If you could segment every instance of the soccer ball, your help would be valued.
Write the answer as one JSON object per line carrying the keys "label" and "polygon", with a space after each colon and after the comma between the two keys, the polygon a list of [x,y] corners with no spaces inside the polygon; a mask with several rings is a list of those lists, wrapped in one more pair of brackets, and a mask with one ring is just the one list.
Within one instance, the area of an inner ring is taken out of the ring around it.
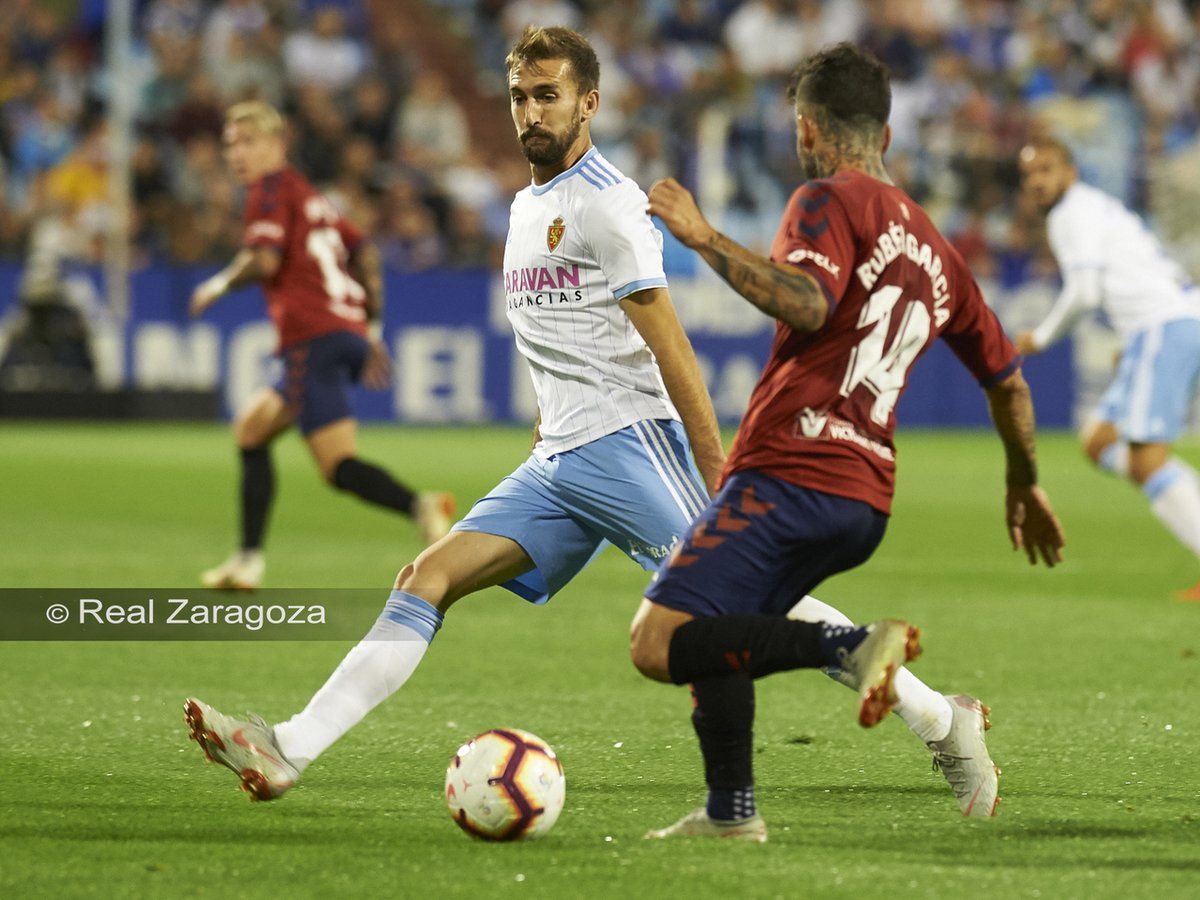
{"label": "soccer ball", "polygon": [[474,836],[490,841],[508,841],[541,837],[551,829],[561,813],[565,797],[565,779],[562,766],[552,748],[537,736],[515,728],[499,728],[482,733],[460,747],[448,767],[446,778],[446,801],[453,819],[465,831]]}

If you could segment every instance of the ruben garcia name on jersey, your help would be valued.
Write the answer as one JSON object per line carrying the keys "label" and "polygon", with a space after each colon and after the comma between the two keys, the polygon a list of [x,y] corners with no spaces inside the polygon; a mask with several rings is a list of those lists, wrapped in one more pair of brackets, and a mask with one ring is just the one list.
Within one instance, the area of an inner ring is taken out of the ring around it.
{"label": "ruben garcia name on jersey", "polygon": [[569,268],[557,265],[552,271],[549,266],[527,267],[505,272],[505,288],[507,308],[511,310],[560,303],[581,302],[583,298],[579,266],[575,264]]}

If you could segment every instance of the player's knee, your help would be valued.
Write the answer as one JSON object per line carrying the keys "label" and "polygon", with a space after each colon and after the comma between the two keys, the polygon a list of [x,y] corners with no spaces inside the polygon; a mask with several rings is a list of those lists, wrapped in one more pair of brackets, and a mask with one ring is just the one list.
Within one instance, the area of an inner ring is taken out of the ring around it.
{"label": "player's knee", "polygon": [[264,446],[265,442],[258,430],[254,428],[251,422],[244,420],[240,420],[235,423],[233,430],[235,441],[239,450],[254,450]]}
{"label": "player's knee", "polygon": [[424,562],[419,558],[401,569],[394,582],[395,589],[414,595],[443,610],[448,606],[450,581],[440,567]]}
{"label": "player's knee", "polygon": [[342,467],[351,457],[345,456],[341,456],[331,459],[318,459],[318,466],[323,480],[330,486],[336,489],[344,491],[352,489],[352,478],[348,477],[348,471]]}
{"label": "player's knee", "polygon": [[1139,485],[1144,485],[1170,458],[1170,446],[1155,444],[1153,445],[1144,445],[1134,448],[1130,455],[1129,464],[1129,478]]}
{"label": "player's knee", "polygon": [[650,630],[639,626],[636,622],[631,632],[630,647],[631,659],[636,669],[647,678],[663,682],[670,682],[669,663],[669,640],[664,640]]}

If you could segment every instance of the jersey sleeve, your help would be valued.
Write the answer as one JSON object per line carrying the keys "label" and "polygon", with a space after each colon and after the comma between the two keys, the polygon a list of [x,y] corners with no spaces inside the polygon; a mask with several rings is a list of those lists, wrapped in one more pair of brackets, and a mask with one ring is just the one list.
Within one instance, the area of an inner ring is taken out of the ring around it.
{"label": "jersey sleeve", "polygon": [[832,309],[836,306],[849,285],[851,272],[855,259],[855,244],[853,230],[845,208],[826,181],[809,181],[794,193],[789,203],[772,251],[772,261],[797,267],[814,278],[820,286]]}
{"label": "jersey sleeve", "polygon": [[290,216],[285,187],[280,176],[266,176],[250,189],[245,210],[242,246],[248,248],[267,247],[282,250],[285,245]]}
{"label": "jersey sleeve", "polygon": [[617,185],[596,194],[583,215],[584,237],[608,283],[614,299],[618,301],[638,291],[667,285],[662,258],[663,237],[651,221],[647,212],[648,198],[633,181],[623,181]]}
{"label": "jersey sleeve", "polygon": [[348,253],[353,254],[358,246],[364,241],[364,235],[360,230],[344,216],[339,216],[338,223],[336,227],[342,239],[343,245],[346,249]]}
{"label": "jersey sleeve", "polygon": [[1064,278],[1070,271],[1103,268],[1101,250],[1103,243],[1101,231],[1104,225],[1104,210],[1082,197],[1074,196],[1064,198],[1050,213],[1047,220],[1047,239]]}
{"label": "jersey sleeve", "polygon": [[952,316],[941,336],[959,359],[974,376],[982,387],[989,387],[1002,381],[1018,369],[1022,359],[1007,336],[994,312],[988,307],[978,286],[964,266],[959,277],[966,279],[965,297]]}

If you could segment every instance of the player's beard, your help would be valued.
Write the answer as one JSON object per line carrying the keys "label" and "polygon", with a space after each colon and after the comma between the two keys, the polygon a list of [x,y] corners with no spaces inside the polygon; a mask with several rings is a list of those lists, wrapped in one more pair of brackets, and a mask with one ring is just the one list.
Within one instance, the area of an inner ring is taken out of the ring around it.
{"label": "player's beard", "polygon": [[[576,118],[573,128],[559,137],[541,129],[531,128],[519,135],[523,152],[530,164],[537,166],[552,166],[561,162],[578,138],[582,128],[582,121]],[[527,140],[534,136],[546,139],[532,146]]]}

